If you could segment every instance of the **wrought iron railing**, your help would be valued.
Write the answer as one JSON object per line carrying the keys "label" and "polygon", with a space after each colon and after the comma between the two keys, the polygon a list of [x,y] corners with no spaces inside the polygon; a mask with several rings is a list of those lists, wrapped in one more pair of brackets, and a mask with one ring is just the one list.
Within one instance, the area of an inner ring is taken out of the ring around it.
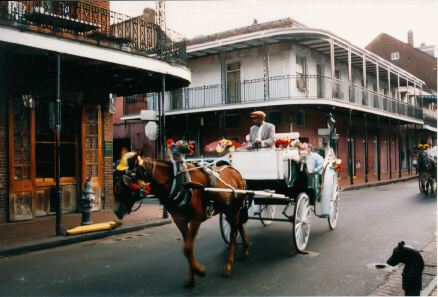
{"label": "wrought iron railing", "polygon": [[158,25],[146,21],[137,17],[135,18],[79,1],[2,1],[0,5],[0,21],[20,26],[20,29],[38,30],[44,33],[69,33],[74,38],[81,38],[86,41],[92,41],[101,46],[109,46],[163,60],[186,65],[187,59],[185,41],[165,44],[166,36]]}
{"label": "wrought iron railing", "polygon": [[[240,98],[233,97],[233,102],[227,98],[226,88],[222,88],[221,84],[189,88],[185,88],[175,91],[165,92],[165,111],[172,111],[214,107],[226,105],[246,104],[250,103],[283,100],[308,99],[311,104],[311,100],[322,99],[343,102],[373,110],[378,110],[390,113],[419,119],[423,119],[423,108],[419,106],[414,106],[396,99],[356,85],[352,85],[340,80],[322,76],[315,75],[301,76],[290,75],[273,77],[268,80],[264,79],[245,80],[240,85]],[[155,101],[158,94],[147,94],[148,100]],[[151,104],[149,109],[157,109],[157,103],[153,108]]]}

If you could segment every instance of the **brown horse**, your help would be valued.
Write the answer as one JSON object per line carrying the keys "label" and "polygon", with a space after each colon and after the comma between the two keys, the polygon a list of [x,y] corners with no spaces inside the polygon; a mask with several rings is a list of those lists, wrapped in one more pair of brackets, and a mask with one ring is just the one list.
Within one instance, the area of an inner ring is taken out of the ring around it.
{"label": "brown horse", "polygon": [[[177,170],[178,164],[171,159],[167,160],[160,160],[149,158],[138,158],[136,154],[128,160],[129,169],[124,172],[119,172],[114,188],[114,193],[117,204],[114,210],[117,216],[122,219],[124,214],[129,213],[134,203],[138,200],[142,199],[138,193],[129,186],[132,181],[150,183],[150,193],[159,198],[161,203],[166,207],[176,225],[182,234],[184,241],[183,251],[189,262],[189,272],[184,283],[184,287],[193,287],[195,282],[194,275],[205,276],[205,268],[198,264],[194,255],[194,241],[202,222],[213,215],[224,212],[231,227],[230,250],[224,269],[224,275],[229,276],[231,272],[238,230],[241,234],[243,243],[243,254],[248,255],[248,244],[243,225],[247,219],[247,208],[245,207],[248,203],[247,196],[230,193],[204,192],[205,187],[228,188],[242,190],[247,187],[239,172],[230,166],[214,167],[206,168],[202,166],[196,167],[192,164],[187,164],[183,173]],[[177,176],[188,172],[190,176],[190,182],[186,182]],[[209,174],[208,170],[213,170],[220,176],[216,179]]]}

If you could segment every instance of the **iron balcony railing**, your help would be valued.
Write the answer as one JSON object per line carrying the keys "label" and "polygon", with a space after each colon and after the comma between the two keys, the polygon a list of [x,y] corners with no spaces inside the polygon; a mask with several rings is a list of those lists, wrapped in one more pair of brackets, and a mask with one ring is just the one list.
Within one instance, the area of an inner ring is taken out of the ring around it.
{"label": "iron balcony railing", "polygon": [[[174,111],[183,110],[252,103],[281,100],[307,99],[311,100],[322,99],[348,103],[357,106],[365,107],[371,110],[377,110],[418,119],[423,119],[423,110],[418,101],[416,106],[410,104],[399,100],[364,88],[360,86],[348,84],[344,81],[316,75],[298,76],[291,75],[287,76],[280,76],[263,79],[246,80],[241,83],[239,89],[233,88],[233,94],[229,94],[226,88],[219,84],[200,87],[186,88],[165,93],[165,111]],[[159,94],[152,93],[147,95],[148,105],[148,109],[157,109],[157,102]]]}
{"label": "iron balcony railing", "polygon": [[79,1],[1,1],[0,6],[0,22],[17,26],[21,29],[28,29],[47,34],[67,33],[62,37],[80,38],[97,44],[144,55],[166,61],[179,63],[183,65],[187,65],[186,42],[165,43],[166,37],[164,33],[158,25],[146,21],[137,17],[135,18]]}

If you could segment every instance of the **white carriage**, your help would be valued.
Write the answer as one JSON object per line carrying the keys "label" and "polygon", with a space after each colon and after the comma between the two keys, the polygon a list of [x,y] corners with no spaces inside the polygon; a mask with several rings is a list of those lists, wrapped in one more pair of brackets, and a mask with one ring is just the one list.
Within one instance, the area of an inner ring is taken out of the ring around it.
{"label": "white carriage", "polygon": [[[258,219],[266,226],[272,221],[284,221],[293,223],[293,241],[296,248],[299,252],[303,252],[307,245],[310,233],[312,211],[318,217],[328,219],[330,229],[335,229],[338,217],[339,200],[338,171],[335,164],[340,161],[336,159],[333,149],[329,145],[328,129],[319,129],[319,136],[325,138],[326,146],[320,149],[312,149],[324,157],[323,174],[308,172],[305,159],[297,148],[289,148],[281,150],[275,149],[260,149],[256,151],[238,151],[228,155],[227,160],[241,173],[247,184],[249,190],[241,191],[253,197],[253,202],[249,210],[249,219]],[[224,214],[220,214],[220,227],[222,236],[225,242],[229,244],[230,236],[230,229]],[[284,133],[275,135],[280,138],[287,136],[293,139],[298,139],[299,133]],[[208,188],[207,191],[233,191],[230,189]]]}

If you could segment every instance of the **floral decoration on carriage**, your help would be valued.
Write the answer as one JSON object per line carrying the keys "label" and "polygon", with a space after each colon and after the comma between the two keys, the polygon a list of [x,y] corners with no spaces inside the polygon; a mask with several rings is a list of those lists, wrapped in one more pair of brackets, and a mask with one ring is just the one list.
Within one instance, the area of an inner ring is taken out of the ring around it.
{"label": "floral decoration on carriage", "polygon": [[429,149],[429,145],[427,144],[420,144],[416,147],[420,150],[425,150]]}
{"label": "floral decoration on carriage", "polygon": [[187,155],[188,156],[192,156],[194,153],[194,147],[195,149],[194,143],[181,140],[175,142],[171,139],[168,139],[166,143],[169,151],[173,156],[183,156]]}
{"label": "floral decoration on carriage", "polygon": [[332,163],[332,167],[336,170],[338,170],[338,173],[341,173],[342,171],[342,167],[341,163],[342,163],[341,159],[337,159]]}
{"label": "floral decoration on carriage", "polygon": [[218,156],[223,156],[230,152],[234,152],[236,149],[231,140],[228,140],[224,138],[218,144],[216,148],[216,152],[220,155]]}
{"label": "floral decoration on carriage", "polygon": [[298,139],[292,140],[288,137],[284,137],[286,138],[281,138],[277,139],[275,143],[275,147],[279,149],[300,149],[302,144],[301,143]]}

